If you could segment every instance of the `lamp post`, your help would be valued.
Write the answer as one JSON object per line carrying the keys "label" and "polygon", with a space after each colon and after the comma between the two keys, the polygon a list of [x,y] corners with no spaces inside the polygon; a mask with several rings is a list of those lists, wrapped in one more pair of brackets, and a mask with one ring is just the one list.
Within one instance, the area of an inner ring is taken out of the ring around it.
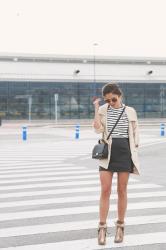
{"label": "lamp post", "polygon": [[55,121],[57,124],[57,106],[58,98],[58,94],[56,93],[54,94],[55,102]]}
{"label": "lamp post", "polygon": [[93,66],[94,70],[94,75],[93,73],[94,77],[94,91],[93,95],[96,96],[96,48],[98,45],[99,44],[95,43],[93,45],[93,57],[94,63],[93,61],[94,68]]}
{"label": "lamp post", "polygon": [[28,99],[29,113],[29,122],[31,122],[31,117],[32,103],[32,96],[30,95],[29,94]]}

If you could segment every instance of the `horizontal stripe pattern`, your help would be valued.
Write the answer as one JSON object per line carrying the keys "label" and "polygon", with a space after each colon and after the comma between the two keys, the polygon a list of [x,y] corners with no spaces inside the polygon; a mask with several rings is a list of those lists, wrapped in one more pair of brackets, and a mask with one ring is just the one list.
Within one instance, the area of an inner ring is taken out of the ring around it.
{"label": "horizontal stripe pattern", "polygon": [[[111,134],[112,138],[120,137],[121,138],[128,138],[128,118],[126,112],[124,111],[112,133]],[[121,113],[125,105],[123,104],[122,103],[122,107],[118,108],[114,108],[110,106],[108,107],[107,112],[107,127],[109,132],[110,132],[115,124]]]}
{"label": "horizontal stripe pattern", "polygon": [[[94,220],[89,220],[61,223],[49,224],[45,225],[41,225],[25,226],[9,228],[4,229],[0,229],[0,236],[3,237],[11,237],[23,235],[28,235],[44,233],[51,232],[63,232],[73,230],[82,230],[95,229],[97,224],[98,224],[98,220]],[[126,227],[127,226],[134,225],[142,225],[146,224],[150,222],[151,224],[162,223],[166,222],[166,215],[153,215],[151,216],[144,216],[128,217],[125,222]],[[112,218],[112,219],[108,224],[107,222],[108,227],[113,227],[115,226],[114,222],[117,218]]]}
{"label": "horizontal stripe pattern", "polygon": [[[69,156],[73,149],[69,146],[68,151],[69,155],[63,155],[63,150],[65,143],[60,145],[61,151],[61,157],[55,157],[59,153],[59,149],[49,150],[49,144],[44,145],[39,148],[31,148],[30,144],[24,145],[28,152],[29,159],[25,161],[24,157],[19,157],[21,145],[9,146],[12,153],[10,161],[7,157],[9,151],[7,147],[2,147],[3,155],[3,159],[0,159],[0,249],[9,250],[35,250],[40,249],[47,250],[51,249],[58,250],[73,249],[84,250],[116,248],[128,246],[132,247],[160,243],[166,243],[166,235],[164,231],[157,232],[156,227],[161,224],[166,223],[166,197],[166,191],[163,186],[152,183],[143,183],[133,175],[130,176],[128,186],[128,203],[126,221],[126,229],[129,230],[125,236],[125,241],[121,244],[114,244],[114,236],[108,237],[106,246],[101,247],[97,243],[97,232],[99,208],[100,190],[99,174],[98,169],[91,167],[85,167],[82,162],[80,164],[81,155],[79,151],[85,152],[86,143],[79,143],[74,157],[77,159],[74,163]],[[110,209],[108,219],[109,232],[115,227],[114,221],[116,220],[117,202],[118,197],[117,192],[117,175],[114,174],[112,184],[112,192],[110,198]],[[30,158],[31,151],[35,156],[35,150],[43,153],[42,160],[39,156]],[[149,224],[154,224],[154,229],[150,234],[149,229]],[[144,232],[139,230],[146,227],[147,228]],[[131,228],[139,229],[137,233]],[[88,157],[89,152],[84,154]],[[51,154],[51,161],[48,160]],[[4,156],[6,154],[6,161]]]}
{"label": "horizontal stripe pattern", "polygon": [[[123,243],[114,243],[114,236],[108,237],[107,244],[106,246],[98,246],[97,243],[97,238],[78,240],[68,241],[53,243],[46,243],[44,246],[40,244],[36,245],[32,245],[21,247],[17,247],[18,250],[68,250],[66,249],[75,250],[96,250],[118,248],[127,247],[131,247],[138,246],[161,243],[166,243],[166,232],[156,232],[156,233],[136,234],[126,235],[125,238],[125,242]],[[8,250],[17,250],[14,248],[8,248]]]}

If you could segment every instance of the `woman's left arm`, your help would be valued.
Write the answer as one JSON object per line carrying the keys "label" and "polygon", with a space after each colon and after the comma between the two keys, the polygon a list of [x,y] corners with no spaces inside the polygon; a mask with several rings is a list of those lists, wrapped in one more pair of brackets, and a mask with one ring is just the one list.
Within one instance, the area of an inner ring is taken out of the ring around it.
{"label": "woman's left arm", "polygon": [[134,136],[135,146],[138,147],[139,147],[139,128],[137,114],[136,110],[134,108],[134,111],[136,119],[133,123],[133,130]]}

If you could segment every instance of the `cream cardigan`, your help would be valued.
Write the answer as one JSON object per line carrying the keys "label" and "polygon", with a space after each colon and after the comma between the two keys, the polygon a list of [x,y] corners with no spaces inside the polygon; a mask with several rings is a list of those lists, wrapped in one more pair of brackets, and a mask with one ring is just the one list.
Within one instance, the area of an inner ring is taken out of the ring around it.
{"label": "cream cardigan", "polygon": [[[129,137],[129,141],[131,153],[131,157],[134,164],[134,166],[133,173],[130,174],[134,174],[139,175],[141,174],[139,161],[138,157],[139,137],[139,129],[137,115],[136,110],[132,107],[126,105],[125,111],[127,115],[129,122],[129,131],[128,129]],[[107,113],[108,103],[105,104],[99,107],[98,113],[100,117],[101,124],[100,128],[96,129],[94,127],[94,121],[92,125],[96,133],[103,133],[104,139],[108,142],[109,146],[108,148],[109,148],[108,159],[99,160],[99,165],[106,169],[108,168],[109,161],[111,153],[112,136],[111,138],[111,135],[108,141],[106,139],[109,133],[108,131],[107,124]]]}

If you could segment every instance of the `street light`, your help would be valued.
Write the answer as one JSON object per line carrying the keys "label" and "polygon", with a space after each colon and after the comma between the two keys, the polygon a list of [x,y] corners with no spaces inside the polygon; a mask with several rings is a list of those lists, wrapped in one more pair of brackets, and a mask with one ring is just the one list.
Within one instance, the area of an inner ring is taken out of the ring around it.
{"label": "street light", "polygon": [[93,62],[94,68],[94,96],[96,96],[96,50],[95,50],[98,45],[99,44],[95,43],[93,45],[93,54],[94,64]]}
{"label": "street light", "polygon": [[79,71],[81,70],[77,69],[75,70],[74,71],[74,75],[77,75],[81,72]]}
{"label": "street light", "polygon": [[58,98],[58,94],[56,93],[54,94],[55,104],[55,121],[57,124],[57,106]]}
{"label": "street light", "polygon": [[31,117],[32,103],[32,95],[28,95],[28,99],[29,113],[29,122],[31,122]]}
{"label": "street light", "polygon": [[147,73],[147,75],[152,75],[153,74],[153,70],[149,70]]}

